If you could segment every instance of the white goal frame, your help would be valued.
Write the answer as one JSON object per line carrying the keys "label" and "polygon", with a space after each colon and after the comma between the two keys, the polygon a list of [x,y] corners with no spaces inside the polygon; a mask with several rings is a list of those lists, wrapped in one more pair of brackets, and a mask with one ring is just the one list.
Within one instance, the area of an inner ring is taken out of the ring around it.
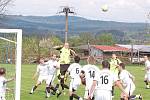
{"label": "white goal frame", "polygon": [[20,29],[0,29],[0,33],[8,33],[12,34],[16,33],[17,35],[17,41],[16,42],[2,37],[0,37],[0,39],[11,42],[16,44],[16,56],[17,54],[16,61],[16,75],[15,90],[15,100],[20,100],[21,86],[21,64],[22,58],[21,60],[22,56],[22,30]]}

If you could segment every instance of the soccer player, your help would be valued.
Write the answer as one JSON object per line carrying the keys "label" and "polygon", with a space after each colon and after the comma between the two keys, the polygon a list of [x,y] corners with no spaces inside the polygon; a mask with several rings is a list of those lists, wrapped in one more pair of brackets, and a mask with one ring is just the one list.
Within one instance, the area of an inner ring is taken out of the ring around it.
{"label": "soccer player", "polygon": [[64,83],[65,74],[67,70],[70,65],[70,56],[71,54],[76,55],[76,53],[72,50],[69,48],[69,43],[65,43],[64,46],[60,51],[60,60],[59,58],[60,66],[60,75],[61,73],[60,79],[60,83],[63,91],[65,87],[66,88],[68,89],[70,88],[66,85]]}
{"label": "soccer player", "polygon": [[69,90],[70,95],[69,100],[73,100],[73,98],[76,98],[78,100],[82,100],[82,98],[76,95],[75,91],[76,91],[78,87],[81,83],[81,80],[79,75],[81,71],[81,65],[79,64],[80,60],[80,57],[79,56],[75,56],[74,59],[75,63],[71,64],[68,69],[67,73],[69,73],[71,78],[71,80]]}
{"label": "soccer player", "polygon": [[90,88],[89,98],[92,98],[93,94],[94,90],[95,92],[95,100],[112,100],[112,96],[111,92],[113,84],[114,84],[120,88],[122,92],[126,94],[117,76],[109,70],[110,66],[109,62],[105,60],[105,61],[102,62],[102,69],[99,73],[95,74],[95,77],[94,77],[91,89]]}
{"label": "soccer player", "polygon": [[5,68],[0,68],[0,100],[7,100],[5,99],[6,89],[7,91],[6,85],[7,83],[12,81],[16,79],[15,78],[7,79],[5,78],[6,70]]}
{"label": "soccer player", "polygon": [[[110,71],[117,75],[118,75],[119,72],[117,66],[118,68],[118,66],[121,62],[122,61],[118,59],[116,55],[116,53],[115,55],[113,52],[112,57],[110,60]],[[112,97],[114,97],[114,86],[112,86]]]}
{"label": "soccer player", "polygon": [[57,91],[58,87],[56,84],[57,87],[55,89],[53,86],[53,82],[55,78],[56,70],[60,68],[59,66],[60,66],[58,61],[57,63],[57,58],[55,54],[53,54],[51,59],[47,62],[46,63],[48,67],[48,74],[47,83],[48,83],[46,87],[46,96],[47,98],[50,97],[50,89],[54,90],[53,91],[53,92],[57,92],[57,97],[61,94],[59,90],[58,89]]}
{"label": "soccer player", "polygon": [[44,58],[41,58],[37,61],[39,61],[39,65],[38,63],[37,68],[35,75],[34,73],[33,79],[35,79],[36,76],[39,76],[37,81],[36,85],[32,87],[30,94],[34,94],[33,93],[39,85],[42,85],[40,84],[44,81],[46,81],[46,84],[49,85],[49,82],[47,81],[48,77],[48,67],[46,63],[45,65]]}
{"label": "soccer player", "polygon": [[146,85],[146,89],[150,89],[150,87],[148,83],[149,81],[150,83],[150,62],[147,56],[144,56],[145,66],[145,70],[146,72],[144,81]]}
{"label": "soccer player", "polygon": [[[89,98],[88,97],[93,81],[93,80],[95,77],[96,73],[100,73],[98,72],[100,71],[98,67],[94,65],[96,61],[94,57],[93,56],[89,56],[87,60],[88,64],[83,66],[83,67],[81,71],[80,76],[82,84],[86,85],[85,86],[85,90],[84,99],[88,100]],[[93,95],[91,97],[94,95],[90,94]]]}
{"label": "soccer player", "polygon": [[134,81],[135,79],[133,75],[131,74],[126,70],[125,69],[125,64],[124,63],[120,63],[118,68],[119,70],[119,78],[123,86],[126,93],[128,93],[129,97],[130,98],[126,97],[127,96],[123,94],[125,93],[121,93],[121,99],[119,100],[129,100],[127,99],[132,100],[137,99],[142,100],[142,96],[140,95],[133,95],[134,89],[135,91],[135,86]]}

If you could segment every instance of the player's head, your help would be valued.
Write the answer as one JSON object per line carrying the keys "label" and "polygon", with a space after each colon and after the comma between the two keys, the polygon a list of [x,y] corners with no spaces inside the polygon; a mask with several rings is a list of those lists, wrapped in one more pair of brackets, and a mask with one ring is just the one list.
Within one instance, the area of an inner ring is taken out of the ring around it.
{"label": "player's head", "polygon": [[79,63],[80,61],[80,57],[79,56],[75,56],[74,59],[75,63]]}
{"label": "player's head", "polygon": [[85,76],[85,71],[81,70],[80,75],[79,74],[80,78],[84,78]]}
{"label": "player's head", "polygon": [[6,71],[6,69],[4,68],[0,68],[0,75],[5,75]]}
{"label": "player's head", "polygon": [[148,60],[148,56],[144,56],[144,61],[147,61]]}
{"label": "player's head", "polygon": [[52,60],[57,60],[57,58],[56,54],[52,54]]}
{"label": "player's head", "polygon": [[125,69],[125,64],[124,63],[120,63],[118,69],[120,70]]}
{"label": "player's head", "polygon": [[40,64],[44,64],[44,58],[42,57],[40,57],[38,61],[39,63]]}
{"label": "player's head", "polygon": [[102,68],[104,69],[105,68],[110,69],[110,64],[107,60],[103,60],[105,61],[102,61]]}
{"label": "player's head", "polygon": [[96,63],[96,59],[92,56],[89,56],[87,60],[87,63],[90,64],[95,64]]}
{"label": "player's head", "polygon": [[113,53],[112,56],[113,59],[116,59],[117,58],[116,54]]}
{"label": "player's head", "polygon": [[69,48],[69,43],[66,42],[64,45],[65,48]]}

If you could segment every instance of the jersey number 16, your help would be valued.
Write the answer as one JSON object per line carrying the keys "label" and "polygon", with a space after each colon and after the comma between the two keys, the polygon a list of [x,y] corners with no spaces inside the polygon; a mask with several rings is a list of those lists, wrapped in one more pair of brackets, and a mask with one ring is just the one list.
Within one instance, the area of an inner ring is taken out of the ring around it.
{"label": "jersey number 16", "polygon": [[100,78],[102,81],[101,80],[102,84],[108,84],[109,80],[108,79],[108,75],[104,75],[106,76],[101,76]]}

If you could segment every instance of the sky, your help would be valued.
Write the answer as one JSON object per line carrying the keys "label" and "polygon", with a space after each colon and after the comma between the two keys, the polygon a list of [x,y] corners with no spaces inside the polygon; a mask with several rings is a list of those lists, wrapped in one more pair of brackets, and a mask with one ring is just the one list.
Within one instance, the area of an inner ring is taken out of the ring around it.
{"label": "sky", "polygon": [[[150,12],[150,0],[14,0],[13,2],[13,6],[9,6],[7,9],[7,13],[9,14],[18,15],[22,15],[29,16],[27,15],[38,16],[49,16],[56,15],[57,12],[61,10],[61,6],[66,6],[73,7],[76,13],[75,17],[76,16],[79,16],[90,19],[99,20],[110,21],[129,22],[144,22],[149,19],[145,16]],[[106,12],[102,12],[101,7],[106,4],[107,6],[108,4],[108,11]]]}

